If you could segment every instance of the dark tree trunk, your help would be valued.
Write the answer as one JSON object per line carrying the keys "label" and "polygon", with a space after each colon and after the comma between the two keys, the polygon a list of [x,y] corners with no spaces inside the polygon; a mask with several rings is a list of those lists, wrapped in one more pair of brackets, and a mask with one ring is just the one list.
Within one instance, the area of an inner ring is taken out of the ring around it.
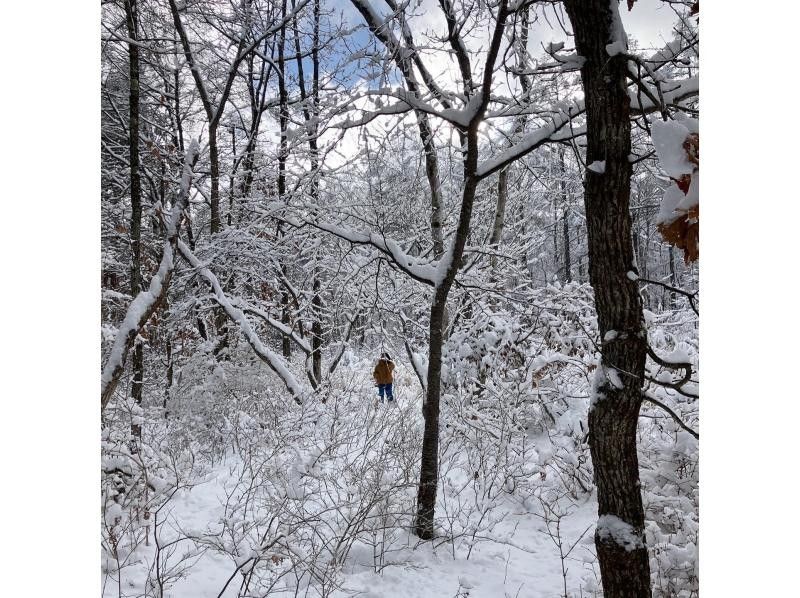
{"label": "dark tree trunk", "polygon": [[[447,3],[441,5],[446,13],[449,39],[457,58],[466,96],[472,96],[480,87],[481,100],[468,127],[458,129],[462,147],[466,147],[463,163],[464,185],[458,223],[454,237],[450,257],[445,250],[442,259],[450,259],[445,275],[434,290],[434,296],[430,311],[429,332],[429,359],[426,387],[426,397],[423,407],[424,427],[415,534],[422,539],[431,539],[434,535],[434,518],[438,479],[439,406],[441,391],[441,361],[446,315],[447,298],[460,265],[469,231],[475,193],[479,179],[476,175],[478,155],[478,127],[484,116],[490,97],[492,75],[500,47],[508,13],[506,0],[501,0],[489,48],[482,81],[474,87],[469,58],[461,40],[455,17]],[[395,60],[411,94],[418,94],[419,89],[413,67],[415,65],[430,89],[436,93],[438,101],[449,108],[449,99],[436,91],[435,83],[414,52],[397,52]],[[388,33],[384,23],[380,22],[373,11],[366,10],[363,4],[354,2],[354,7],[361,13],[373,34],[393,53],[397,51],[396,42]],[[423,124],[428,120],[416,111],[421,136],[426,152],[426,175],[435,174],[432,143],[426,143],[427,133]],[[432,233],[436,247],[437,228],[435,224],[437,205],[438,181],[429,175],[432,195]],[[415,47],[405,26],[403,35],[409,49]],[[401,15],[394,0],[387,0],[387,4]]]}
{"label": "dark tree trunk", "polygon": [[[173,72],[173,83],[174,103],[175,119],[177,146],[182,156],[185,150],[183,128],[182,121],[180,99],[180,86],[179,69],[175,68]],[[178,60],[176,55],[175,60],[177,65]]]}
{"label": "dark tree trunk", "polygon": [[312,323],[312,334],[311,338],[312,350],[312,370],[314,378],[318,384],[322,381],[322,321],[322,303],[321,292],[320,273],[316,271],[313,283],[312,312],[313,316]]}
{"label": "dark tree trunk", "polygon": [[[263,58],[257,76],[254,69],[254,58],[251,54],[248,60],[248,89],[250,100],[251,121],[247,144],[242,161],[243,174],[240,189],[240,197],[245,200],[249,195],[254,178],[255,160],[255,152],[262,115],[266,109],[266,94],[269,81],[273,71],[273,64],[270,60],[269,66]],[[262,50],[266,57],[268,48],[266,42]],[[257,79],[258,83],[254,87],[253,82]]]}
{"label": "dark tree trunk", "polygon": [[[501,0],[483,74],[481,103],[469,125],[460,135],[466,148],[463,164],[464,185],[458,223],[453,241],[449,265],[442,280],[434,289],[434,297],[430,312],[429,333],[429,360],[426,385],[426,398],[423,406],[424,426],[420,479],[417,501],[417,514],[415,528],[416,535],[422,539],[432,539],[434,535],[434,520],[438,478],[438,458],[442,355],[447,299],[462,260],[464,250],[469,234],[473,205],[478,183],[477,171],[479,147],[478,130],[489,102],[492,76],[508,14],[505,0]],[[466,83],[471,77],[462,67],[462,77]]]}
{"label": "dark tree trunk", "polygon": [[422,539],[432,539],[434,535],[434,518],[438,479],[439,418],[440,408],[443,329],[447,298],[460,264],[469,231],[472,209],[478,181],[475,173],[477,168],[478,150],[477,123],[467,131],[467,152],[464,163],[465,179],[459,223],[454,240],[452,261],[442,282],[435,290],[430,312],[429,333],[429,359],[426,386],[426,398],[423,406],[424,426],[420,479],[417,502],[416,535]]}
{"label": "dark tree trunk", "polygon": [[[130,227],[131,249],[130,291],[132,297],[136,297],[141,289],[141,220],[142,216],[139,144],[140,85],[139,80],[139,46],[135,43],[128,43],[129,71],[129,151],[131,206],[131,216]],[[144,360],[142,343],[135,341],[132,362],[133,373],[131,387],[131,395],[137,406],[142,404],[142,395]],[[137,11],[136,0],[125,0],[125,10],[128,35],[131,40],[137,40]],[[131,433],[137,440],[141,440],[141,425],[131,423]]]}
{"label": "dark tree trunk", "polygon": [[[227,218],[227,225],[232,227],[233,219],[234,198],[235,188],[235,177],[236,175],[235,170],[231,170],[229,178],[229,202]],[[231,150],[234,163],[236,163],[236,130],[233,125],[231,128]]]}
{"label": "dark tree trunk", "polygon": [[[319,0],[314,0],[313,9],[313,33],[311,53],[312,67],[312,86],[309,105],[309,97],[305,83],[304,70],[297,19],[293,17],[293,25],[295,56],[298,72],[298,81],[304,116],[309,132],[308,138],[311,172],[310,194],[312,202],[316,204],[319,198],[319,157],[317,136],[318,126],[316,119],[318,115],[319,97],[319,46],[320,4]],[[316,385],[322,381],[322,354],[323,336],[322,327],[323,310],[321,272],[315,267],[312,285],[312,309],[311,342],[312,374]],[[296,1],[292,0],[292,10],[296,9]]]}
{"label": "dark tree trunk", "polygon": [[[631,167],[628,157],[630,153],[630,102],[626,87],[627,58],[623,55],[609,56],[605,48],[612,40],[617,7],[605,0],[564,0],[573,29],[578,53],[586,59],[581,71],[587,114],[587,163],[605,160],[605,173],[586,172],[584,196],[588,236],[590,281],[594,290],[601,338],[609,331],[616,330],[616,338],[602,343],[602,366],[598,368],[597,396],[589,414],[590,446],[597,489],[599,517],[614,516],[631,526],[640,540],[632,550],[615,540],[615,534],[605,533],[604,519],[600,519],[595,539],[605,598],[641,598],[651,596],[649,561],[644,539],[644,511],[641,497],[636,437],[647,345],[647,338],[637,283],[626,275],[634,266],[629,206]],[[609,377],[602,373],[615,368],[617,376]],[[610,379],[619,377],[623,388],[618,388]]]}
{"label": "dark tree trunk", "polygon": [[210,231],[212,235],[221,231],[221,223],[219,205],[219,161],[217,141],[217,125],[212,123],[209,127],[209,148],[211,181],[210,204],[211,217],[210,222]]}
{"label": "dark tree trunk", "polygon": [[[278,156],[278,173],[277,186],[278,196],[281,201],[285,201],[286,189],[286,165],[288,157],[288,144],[287,131],[289,118],[288,107],[288,93],[286,83],[285,53],[286,33],[285,23],[280,29],[279,37],[277,45],[278,86],[279,96],[279,119],[280,141]],[[290,326],[290,316],[288,291],[283,291],[281,299],[282,307],[281,318],[283,324]],[[291,346],[289,337],[284,335],[282,339],[282,354],[288,360],[291,356]],[[281,7],[281,19],[285,20],[287,9],[287,1],[283,0]],[[281,266],[282,275],[287,278],[288,268],[284,262]],[[279,223],[278,228],[278,237],[283,237],[283,230]]]}
{"label": "dark tree trunk", "polygon": [[179,36],[186,60],[196,85],[205,112],[208,119],[209,149],[211,180],[210,205],[211,211],[210,230],[212,235],[219,232],[221,228],[219,180],[220,172],[217,136],[218,127],[236,75],[238,64],[243,57],[242,53],[245,45],[246,35],[242,35],[237,48],[237,57],[228,74],[221,93],[215,105],[213,104],[199,70],[185,29],[180,16],[180,10],[186,10],[185,6],[179,8],[175,0],[169,0],[170,9],[173,17],[173,23]]}
{"label": "dark tree trunk", "polygon": [[[288,327],[291,327],[290,298],[288,291],[284,290],[281,295],[281,303],[282,307],[281,314],[281,323]],[[285,359],[289,360],[292,354],[291,347],[291,340],[289,336],[284,334],[282,337],[282,354]],[[282,271],[284,278],[287,274],[285,266],[282,266]]]}
{"label": "dark tree trunk", "polygon": [[167,361],[166,378],[164,397],[163,402],[164,416],[165,420],[169,416],[168,407],[174,376],[174,366],[172,352],[172,344],[171,339],[168,338],[166,342],[166,357]]}
{"label": "dark tree trunk", "polygon": [[560,187],[563,210],[563,244],[565,279],[566,282],[571,282],[572,278],[571,253],[569,222],[569,198],[566,185],[566,180],[567,172],[564,152],[563,148],[559,150],[560,176]]}
{"label": "dark tree trunk", "polygon": [[[314,0],[313,13],[314,18],[312,48],[312,105],[314,121],[311,126],[313,133],[309,137],[309,145],[311,161],[312,175],[311,193],[313,202],[317,203],[319,196],[318,150],[317,139],[318,124],[316,120],[319,115],[319,90],[320,72],[319,49],[319,33],[321,13],[320,0]],[[315,273],[313,284],[312,312],[313,316],[312,327],[312,370],[315,379],[319,384],[322,380],[322,356],[323,334],[322,329],[323,307],[321,278],[322,274],[318,268]]]}
{"label": "dark tree trunk", "polygon": [[569,218],[569,208],[565,206],[563,214],[563,240],[565,269],[565,282],[572,282],[571,250],[570,241]]}

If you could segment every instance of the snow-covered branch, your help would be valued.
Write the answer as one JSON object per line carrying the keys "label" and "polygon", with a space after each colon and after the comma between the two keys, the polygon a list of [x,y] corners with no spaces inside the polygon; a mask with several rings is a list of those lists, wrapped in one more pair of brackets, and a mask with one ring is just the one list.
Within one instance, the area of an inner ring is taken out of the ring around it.
{"label": "snow-covered branch", "polygon": [[[447,257],[450,252],[446,252],[441,260],[424,261],[408,254],[402,249],[397,241],[387,237],[381,233],[357,231],[346,227],[329,223],[308,220],[304,220],[303,223],[331,234],[354,245],[366,245],[376,248],[387,257],[392,264],[415,280],[434,287],[438,286],[443,278],[449,261]],[[293,220],[284,220],[289,224],[298,227],[302,225]]]}
{"label": "snow-covered branch", "polygon": [[199,149],[197,142],[193,141],[186,152],[179,192],[166,225],[166,237],[162,251],[162,257],[157,271],[151,280],[148,289],[140,292],[129,305],[122,323],[119,327],[110,353],[103,368],[101,376],[101,412],[105,409],[113,394],[124,368],[127,355],[139,332],[162,302],[166,295],[174,268],[174,257],[181,217],[187,205],[192,175],[192,168],[197,158]]}
{"label": "snow-covered branch", "polygon": [[576,103],[565,110],[555,112],[550,122],[523,136],[520,142],[478,165],[476,174],[479,179],[483,179],[548,142],[555,141],[554,136],[569,124],[570,120],[584,112],[583,102]]}
{"label": "snow-covered branch", "polygon": [[253,329],[242,310],[234,306],[224,292],[217,278],[207,267],[203,266],[199,260],[184,242],[178,240],[178,250],[183,258],[195,269],[198,274],[204,278],[211,284],[215,299],[225,312],[227,316],[239,326],[247,341],[256,353],[281,379],[297,403],[301,404],[305,393],[285,364],[282,358],[266,347]]}
{"label": "snow-covered branch", "polygon": [[[550,122],[526,134],[520,142],[478,165],[477,174],[479,179],[486,178],[509,164],[549,142],[561,141],[585,133],[583,128],[565,132],[565,128],[572,120],[586,112],[583,100],[574,102],[566,108],[555,109]],[[692,77],[685,80],[661,82],[661,92],[665,105],[671,105],[699,95],[699,77]],[[660,103],[647,97],[641,98],[633,88],[629,93],[631,100],[631,111],[635,114],[649,113],[661,108]],[[653,85],[648,90],[654,98],[660,91]]]}
{"label": "snow-covered branch", "polygon": [[665,411],[679,426],[690,434],[699,441],[699,433],[691,428],[670,408],[662,402],[647,394],[643,394],[643,400],[647,401]]}

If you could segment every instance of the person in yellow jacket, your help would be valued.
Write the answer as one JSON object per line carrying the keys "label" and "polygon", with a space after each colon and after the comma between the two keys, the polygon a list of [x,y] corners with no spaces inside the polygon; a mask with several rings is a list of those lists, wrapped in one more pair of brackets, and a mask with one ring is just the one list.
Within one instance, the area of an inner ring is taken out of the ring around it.
{"label": "person in yellow jacket", "polygon": [[373,377],[375,381],[381,401],[383,402],[385,394],[388,402],[394,402],[392,387],[393,383],[393,372],[395,365],[387,353],[383,352],[373,372]]}

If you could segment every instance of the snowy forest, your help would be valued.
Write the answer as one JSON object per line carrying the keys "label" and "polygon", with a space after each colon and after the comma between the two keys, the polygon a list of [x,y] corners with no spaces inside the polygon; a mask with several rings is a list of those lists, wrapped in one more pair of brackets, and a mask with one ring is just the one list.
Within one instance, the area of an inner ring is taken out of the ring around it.
{"label": "snowy forest", "polygon": [[101,4],[101,303],[100,574],[103,597],[192,597],[690,598],[699,596],[699,1],[681,0],[105,0]]}

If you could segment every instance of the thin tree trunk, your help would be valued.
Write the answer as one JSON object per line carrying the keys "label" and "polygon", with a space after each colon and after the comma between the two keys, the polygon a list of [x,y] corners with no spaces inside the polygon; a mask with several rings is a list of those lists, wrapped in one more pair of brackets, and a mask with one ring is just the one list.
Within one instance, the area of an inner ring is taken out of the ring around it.
{"label": "thin tree trunk", "polygon": [[[319,0],[314,0],[313,11],[313,33],[311,53],[312,67],[312,76],[311,105],[305,84],[304,70],[296,15],[293,19],[293,29],[296,61],[298,72],[298,82],[308,136],[311,176],[310,194],[312,202],[316,204],[319,198],[319,158],[317,134],[318,126],[316,119],[318,115],[319,97],[319,42],[320,4]],[[312,285],[313,292],[311,305],[312,319],[311,331],[312,361],[312,374],[317,384],[322,381],[322,361],[323,329],[322,322],[323,314],[322,287],[319,270],[315,266]],[[292,10],[296,10],[296,2],[292,0]]]}
{"label": "thin tree trunk", "polygon": [[569,198],[566,186],[566,180],[567,172],[565,158],[565,152],[562,147],[559,151],[560,175],[560,187],[563,210],[563,249],[564,259],[565,281],[570,283],[572,280],[571,253],[569,223]]}
{"label": "thin tree trunk", "polygon": [[166,342],[166,357],[167,361],[166,376],[166,380],[163,403],[164,415],[165,420],[169,416],[168,407],[174,376],[174,367],[172,351],[172,343],[169,337]]}
{"label": "thin tree trunk", "polygon": [[[288,93],[286,83],[285,51],[286,33],[285,23],[280,29],[277,51],[279,106],[279,121],[280,139],[278,155],[278,172],[277,187],[279,200],[284,201],[286,194],[286,165],[288,157],[288,142],[287,131],[289,118],[288,109]],[[287,326],[291,325],[290,321],[289,302],[288,292],[284,290],[281,299],[282,308],[281,321]],[[282,338],[282,355],[288,359],[291,355],[291,345],[289,337],[285,335]],[[287,1],[283,0],[281,6],[281,19],[285,19],[287,10]],[[282,262],[281,267],[282,276],[286,277],[288,272],[286,264]],[[278,236],[282,238],[283,234],[281,225],[279,224]]]}
{"label": "thin tree trunk", "polygon": [[321,283],[319,277],[319,272],[316,272],[313,283],[312,312],[313,315],[311,335],[312,350],[312,370],[314,378],[318,384],[322,379],[322,325],[321,321],[322,315]]}
{"label": "thin tree trunk", "polygon": [[452,251],[452,260],[442,283],[435,289],[434,298],[430,311],[429,332],[429,359],[426,384],[426,398],[423,407],[424,427],[420,479],[417,501],[417,516],[415,534],[422,539],[432,539],[434,535],[434,518],[438,478],[439,419],[441,387],[442,349],[444,338],[444,319],[448,294],[459,267],[468,235],[473,204],[478,181],[474,174],[477,168],[478,148],[477,125],[467,132],[468,148],[464,166],[466,178],[462,198],[462,205]]}
{"label": "thin tree trunk", "polygon": [[[185,10],[186,6],[178,7],[176,0],[169,0],[170,9],[173,17],[173,23],[180,38],[182,47],[205,112],[208,119],[209,149],[211,180],[210,206],[211,210],[210,230],[212,235],[221,231],[219,180],[220,171],[217,136],[218,126],[224,111],[237,71],[237,67],[243,56],[243,50],[245,46],[246,35],[241,36],[237,49],[236,59],[227,75],[222,91],[215,106],[212,101],[201,75],[184,26],[180,16],[180,11]],[[245,9],[249,9],[249,2],[245,2]]]}
{"label": "thin tree trunk", "polygon": [[217,125],[213,122],[209,127],[209,148],[211,179],[210,206],[210,231],[212,235],[218,233],[221,229],[221,224],[219,204],[219,159],[217,141]]}
{"label": "thin tree trunk", "polygon": [[[254,176],[255,152],[261,119],[265,109],[266,95],[270,78],[273,71],[273,61],[267,67],[266,60],[262,59],[257,85],[254,89],[252,85],[254,79],[253,60],[252,55],[248,63],[248,87],[250,95],[251,123],[245,155],[243,159],[243,175],[240,192],[240,197],[246,199],[249,195]],[[267,55],[267,43],[265,42],[263,53]]]}
{"label": "thin tree trunk", "polygon": [[[612,329],[617,333],[614,339],[603,342],[594,403],[589,413],[590,447],[597,490],[599,520],[595,539],[605,598],[646,598],[651,596],[649,561],[644,538],[644,511],[641,496],[636,436],[647,347],[647,338],[638,286],[627,274],[634,266],[629,205],[631,165],[628,159],[631,145],[630,101],[626,88],[627,58],[623,55],[609,56],[605,46],[623,34],[616,3],[605,0],[564,0],[574,33],[577,52],[586,59],[581,71],[587,114],[587,163],[605,160],[605,173],[586,172],[584,197],[588,235],[590,280],[594,291],[601,339]],[[626,543],[620,536],[620,527],[628,530]],[[613,368],[617,372],[611,378],[603,373]],[[621,380],[621,389],[611,380]]]}
{"label": "thin tree trunk", "polygon": [[[320,0],[314,0],[313,13],[314,20],[312,46],[312,115],[314,120],[311,124],[312,132],[309,136],[309,143],[312,174],[311,189],[312,201],[316,204],[319,198],[319,186],[317,133],[318,129],[320,75],[319,50],[319,33],[321,13]],[[317,267],[313,283],[312,312],[313,316],[312,325],[312,369],[315,380],[319,383],[322,379],[322,316],[321,273]]]}
{"label": "thin tree trunk", "polygon": [[[227,225],[232,227],[233,219],[234,198],[235,188],[235,177],[236,175],[235,170],[231,170],[229,178],[229,202],[227,220]],[[231,130],[231,150],[234,163],[236,163],[236,129],[232,125]]]}
{"label": "thin tree trunk", "polygon": [[[288,291],[284,290],[281,295],[281,323],[287,327],[291,328],[290,297]],[[285,334],[282,337],[282,354],[285,359],[289,360],[292,354],[291,347],[291,338]],[[281,270],[284,277],[286,277],[287,273],[285,265],[281,265]]]}
{"label": "thin tree trunk", "polygon": [[[133,42],[128,44],[129,71],[129,159],[130,169],[131,215],[130,227],[131,249],[130,292],[132,297],[136,297],[141,290],[141,223],[142,215],[141,192],[141,182],[139,170],[139,115],[140,111],[139,50],[137,43]],[[137,405],[141,405],[142,401],[144,360],[142,342],[136,341],[134,346],[132,362],[133,373],[131,387],[131,397]],[[136,0],[125,0],[125,10],[128,35],[131,40],[138,40],[137,23],[138,18]],[[138,442],[141,438],[141,426],[136,423],[131,423],[131,434]]]}
{"label": "thin tree trunk", "polygon": [[[497,249],[501,239],[504,226],[504,217],[508,193],[508,167],[499,172],[498,176],[497,193],[497,201],[492,231],[489,241],[489,246],[493,252]],[[497,265],[497,259],[495,255],[491,255],[490,261],[493,276]]]}
{"label": "thin tree trunk", "polygon": [[[434,520],[438,478],[439,421],[441,388],[442,349],[444,337],[443,325],[448,295],[460,266],[469,233],[474,200],[478,183],[477,171],[479,146],[478,129],[488,105],[493,71],[508,14],[506,0],[500,0],[495,26],[487,56],[481,89],[482,99],[477,111],[466,130],[461,135],[465,142],[466,150],[463,163],[464,183],[459,219],[449,256],[445,255],[442,259],[450,259],[444,277],[435,288],[433,302],[430,310],[429,333],[430,342],[425,402],[423,406],[424,426],[420,476],[417,499],[417,508],[415,532],[419,538],[425,540],[434,538]],[[462,78],[468,79],[468,73],[462,69]]]}
{"label": "thin tree trunk", "polygon": [[571,252],[569,222],[569,208],[565,205],[563,213],[563,243],[565,267],[565,282],[571,282],[572,280]]}
{"label": "thin tree trunk", "polygon": [[176,53],[175,60],[176,65],[173,72],[173,84],[175,120],[175,125],[177,129],[177,133],[176,135],[178,148],[181,154],[185,152],[183,127],[181,115],[180,94],[180,84],[177,54]]}

